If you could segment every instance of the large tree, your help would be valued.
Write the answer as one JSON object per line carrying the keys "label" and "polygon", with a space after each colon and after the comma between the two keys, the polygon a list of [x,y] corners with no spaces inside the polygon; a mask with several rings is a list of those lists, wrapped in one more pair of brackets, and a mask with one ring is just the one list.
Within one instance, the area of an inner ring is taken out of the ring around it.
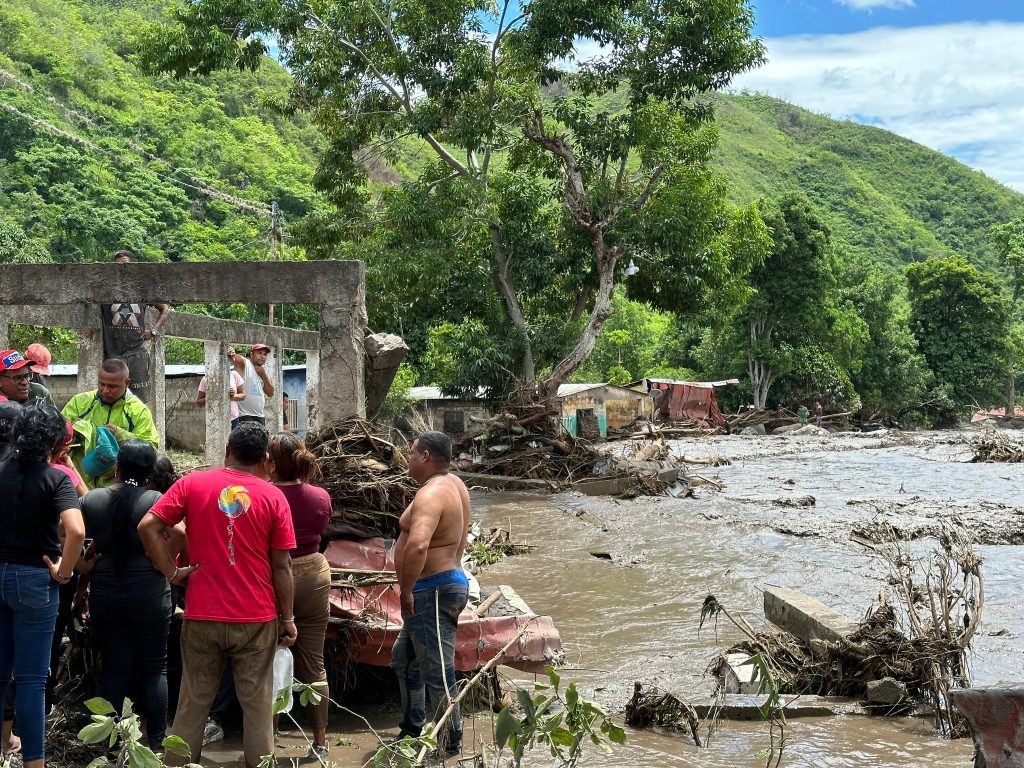
{"label": "large tree", "polygon": [[936,378],[936,384],[945,385],[958,407],[980,403],[988,406],[1001,399],[1011,327],[1010,303],[996,278],[979,270],[959,257],[930,258],[907,266],[906,273],[911,310],[910,323],[921,350]]}
{"label": "large tree", "polygon": [[[1020,304],[1024,287],[1024,219],[1019,218],[992,228],[992,239],[996,249],[996,254],[1000,264],[1009,273],[1011,294],[1010,301],[1013,324],[1020,323]],[[1007,416],[1013,415],[1016,403],[1015,370],[1016,362],[1015,345],[1012,339],[1007,343],[1006,366],[1006,398],[1005,412]]]}
{"label": "large tree", "polygon": [[[559,288],[563,327],[574,331],[543,382],[549,394],[586,360],[610,311],[613,288],[625,262],[635,258],[648,273],[672,277],[669,303],[701,300],[700,291],[726,281],[730,247],[749,248],[757,245],[757,222],[728,214],[707,170],[715,144],[710,105],[700,97],[729,84],[733,76],[759,63],[764,49],[751,35],[754,16],[746,0],[530,0],[402,0],[191,0],[174,11],[174,23],[154,33],[146,48],[153,67],[183,76],[228,66],[257,67],[271,38],[294,79],[292,107],[310,111],[328,141],[317,181],[346,215],[337,237],[356,238],[392,219],[366,196],[367,158],[388,160],[414,140],[433,158],[407,192],[422,211],[457,203],[458,235],[452,249],[471,244],[520,339],[522,379],[534,381],[538,369],[535,351],[540,335],[531,320],[531,284]],[[536,251],[523,247],[521,223],[539,215],[544,236]],[[575,53],[580,43],[597,44],[599,55],[582,61]],[[657,297],[660,288],[649,281],[637,287]]]}

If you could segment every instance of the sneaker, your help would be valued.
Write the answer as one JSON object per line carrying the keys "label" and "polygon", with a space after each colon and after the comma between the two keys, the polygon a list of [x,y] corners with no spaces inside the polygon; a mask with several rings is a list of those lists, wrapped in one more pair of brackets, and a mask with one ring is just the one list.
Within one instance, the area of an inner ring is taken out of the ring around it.
{"label": "sneaker", "polygon": [[207,720],[204,731],[203,744],[204,746],[224,739],[225,735],[223,727],[215,720],[211,718]]}
{"label": "sneaker", "polygon": [[329,745],[324,745],[310,744],[309,750],[307,756],[312,759],[319,761],[326,761],[329,755]]}

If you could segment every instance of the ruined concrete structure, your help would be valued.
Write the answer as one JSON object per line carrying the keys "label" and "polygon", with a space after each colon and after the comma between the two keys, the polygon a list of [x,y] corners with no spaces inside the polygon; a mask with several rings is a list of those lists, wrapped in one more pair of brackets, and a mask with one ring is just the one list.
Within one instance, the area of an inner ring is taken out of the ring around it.
{"label": "ruined concrete structure", "polygon": [[[266,369],[278,393],[282,389],[281,352],[300,349],[306,356],[308,400],[311,425],[366,412],[364,384],[365,272],[362,261],[325,261],[321,262],[117,264],[0,265],[0,278],[11,303],[0,306],[0,348],[6,348],[11,323],[72,329],[78,334],[78,391],[95,389],[102,357],[99,305],[118,302],[182,304],[201,303],[319,304],[319,332],[295,330],[173,312],[152,344],[150,407],[159,428],[164,424],[166,407],[164,392],[164,353],[166,336],[203,341],[208,382],[206,457],[211,466],[221,465],[229,428],[227,383],[229,374],[226,352],[228,345],[264,343],[273,348]],[[267,398],[267,427],[272,431],[281,430],[281,398]],[[376,387],[387,389],[391,381],[384,370],[376,372]],[[402,356],[389,346],[388,362],[396,367]]]}

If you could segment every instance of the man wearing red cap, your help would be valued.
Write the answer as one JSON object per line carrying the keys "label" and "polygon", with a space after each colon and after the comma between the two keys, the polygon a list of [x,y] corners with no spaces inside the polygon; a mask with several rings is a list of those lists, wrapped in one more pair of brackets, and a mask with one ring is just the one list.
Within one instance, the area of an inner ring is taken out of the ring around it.
{"label": "man wearing red cap", "polygon": [[52,359],[51,353],[47,347],[39,343],[34,343],[29,345],[24,354],[27,359],[34,363],[31,381],[45,387],[46,383],[45,377],[49,377],[51,374],[50,366]]}
{"label": "man wearing red cap", "polygon": [[243,378],[245,399],[238,402],[239,422],[253,421],[265,426],[266,421],[264,410],[266,397],[273,397],[275,390],[264,368],[265,363],[272,349],[266,344],[259,343],[252,346],[249,359],[229,349],[229,354],[233,368]]}
{"label": "man wearing red cap", "polygon": [[31,382],[33,362],[25,358],[21,353],[14,349],[8,349],[0,352],[0,392],[5,398],[26,405],[40,401],[53,405],[52,397],[44,386]]}

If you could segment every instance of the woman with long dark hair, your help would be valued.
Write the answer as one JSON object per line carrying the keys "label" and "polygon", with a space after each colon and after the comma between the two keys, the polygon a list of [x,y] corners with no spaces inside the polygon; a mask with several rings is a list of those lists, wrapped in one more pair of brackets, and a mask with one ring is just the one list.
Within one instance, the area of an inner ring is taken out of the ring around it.
{"label": "woman with long dark hair", "polygon": [[332,507],[329,494],[323,489],[309,483],[315,469],[315,458],[298,435],[289,432],[275,434],[268,445],[270,479],[284,494],[290,505],[297,547],[291,552],[294,589],[294,620],[299,635],[292,649],[295,678],[303,684],[324,683],[317,690],[322,697],[318,703],[306,706],[313,734],[310,756],[317,759],[327,758],[329,751],[326,733],[329,702],[324,663],[324,640],[329,617],[330,567],[322,553],[321,537],[330,519]]}
{"label": "woman with long dark hair", "polygon": [[[17,681],[15,713],[22,744],[23,763],[26,768],[43,768],[45,748],[45,687],[58,604],[58,585],[69,582],[84,542],[84,528],[77,495],[67,476],[47,464],[65,435],[64,419],[51,404],[25,405],[14,424],[13,449],[0,457],[0,546],[0,702],[4,697],[12,672]],[[63,528],[63,547],[59,537]]]}
{"label": "woman with long dark hair", "polygon": [[117,461],[116,482],[111,486],[91,491],[81,500],[86,527],[94,542],[96,556],[91,570],[90,599],[91,625],[99,646],[102,664],[101,693],[119,712],[131,686],[137,691],[136,706],[146,721],[148,744],[158,750],[164,738],[167,722],[167,640],[172,611],[170,586],[166,578],[153,567],[137,534],[137,525],[162,494],[144,488],[154,469],[157,455],[150,443],[132,438],[121,445]]}

